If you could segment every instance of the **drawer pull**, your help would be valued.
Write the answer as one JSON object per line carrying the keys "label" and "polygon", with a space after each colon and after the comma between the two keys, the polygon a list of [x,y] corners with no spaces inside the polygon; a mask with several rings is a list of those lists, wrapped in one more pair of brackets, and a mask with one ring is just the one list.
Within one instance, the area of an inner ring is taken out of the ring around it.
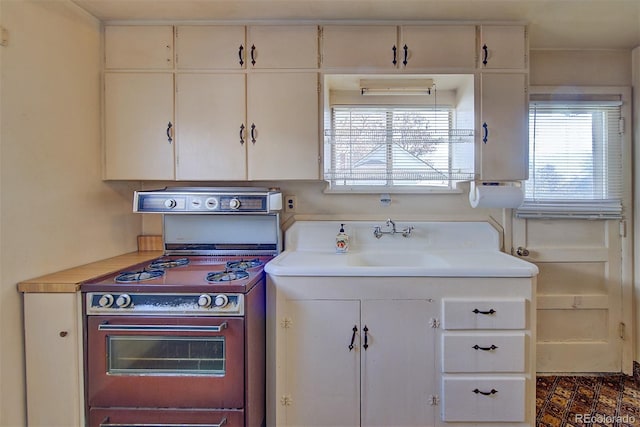
{"label": "drawer pull", "polygon": [[473,313],[478,314],[491,315],[496,313],[496,310],[492,309],[491,309],[487,311],[482,311],[476,308],[476,309],[473,310]]}
{"label": "drawer pull", "polygon": [[489,347],[482,347],[476,344],[472,348],[476,350],[491,351],[497,349],[498,347],[494,345],[492,345]]}
{"label": "drawer pull", "polygon": [[482,391],[476,388],[472,391],[476,394],[481,394],[485,396],[489,396],[497,393],[498,391],[494,389],[492,389],[488,392]]}

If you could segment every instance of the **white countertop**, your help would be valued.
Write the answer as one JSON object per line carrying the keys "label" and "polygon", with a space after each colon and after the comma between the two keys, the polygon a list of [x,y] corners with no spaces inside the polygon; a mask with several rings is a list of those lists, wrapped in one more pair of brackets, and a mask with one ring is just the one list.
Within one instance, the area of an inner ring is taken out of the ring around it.
{"label": "white countertop", "polygon": [[499,233],[490,224],[483,222],[396,222],[396,230],[400,231],[410,225],[414,227],[409,237],[403,237],[400,233],[393,235],[386,234],[377,240],[373,234],[373,229],[377,224],[385,231],[389,231],[384,222],[345,222],[345,230],[350,236],[350,248],[348,253],[335,253],[335,237],[340,227],[340,222],[326,221],[301,221],[294,224],[285,234],[285,250],[266,265],[265,270],[268,274],[276,276],[384,276],[443,277],[532,277],[538,275],[538,268],[533,264],[499,250]]}

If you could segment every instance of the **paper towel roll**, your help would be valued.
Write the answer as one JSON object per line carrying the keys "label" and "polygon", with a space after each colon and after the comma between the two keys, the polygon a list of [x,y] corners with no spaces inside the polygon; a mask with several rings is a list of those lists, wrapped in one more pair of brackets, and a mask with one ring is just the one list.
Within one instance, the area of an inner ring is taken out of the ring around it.
{"label": "paper towel roll", "polygon": [[470,205],[474,208],[480,207],[497,208],[517,208],[523,203],[524,195],[521,187],[508,185],[471,185],[469,196]]}

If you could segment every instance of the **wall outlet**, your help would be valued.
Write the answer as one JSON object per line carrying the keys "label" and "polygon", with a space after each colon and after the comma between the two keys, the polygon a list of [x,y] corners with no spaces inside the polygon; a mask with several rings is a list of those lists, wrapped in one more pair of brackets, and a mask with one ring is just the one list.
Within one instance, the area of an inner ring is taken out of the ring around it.
{"label": "wall outlet", "polygon": [[297,200],[295,195],[286,195],[285,198],[285,212],[291,212],[291,213],[295,212],[297,205]]}

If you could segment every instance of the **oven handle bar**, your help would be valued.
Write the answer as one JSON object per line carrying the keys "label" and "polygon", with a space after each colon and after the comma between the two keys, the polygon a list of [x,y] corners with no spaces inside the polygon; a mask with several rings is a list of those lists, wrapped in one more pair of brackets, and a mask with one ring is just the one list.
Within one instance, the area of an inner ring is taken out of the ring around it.
{"label": "oven handle bar", "polygon": [[100,424],[100,427],[169,427],[173,426],[178,427],[221,427],[228,422],[225,416],[218,424],[186,424],[182,423],[178,424],[165,424],[167,423],[159,424],[144,424],[130,423],[122,424],[118,423],[116,424],[112,423],[108,423],[108,418]]}
{"label": "oven handle bar", "polygon": [[113,325],[105,323],[98,326],[98,330],[103,331],[132,332],[220,332],[227,328],[229,323],[223,321],[219,326],[187,325]]}

